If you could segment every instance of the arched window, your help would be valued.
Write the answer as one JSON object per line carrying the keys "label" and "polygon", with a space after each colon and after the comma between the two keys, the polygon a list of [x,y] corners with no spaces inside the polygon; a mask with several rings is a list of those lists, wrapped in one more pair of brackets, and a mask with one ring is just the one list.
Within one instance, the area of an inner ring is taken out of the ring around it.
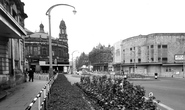
{"label": "arched window", "polygon": [[34,53],[32,54],[37,55],[38,55],[38,48],[36,47],[33,48]]}
{"label": "arched window", "polygon": [[63,51],[59,50],[59,56],[62,56],[62,52]]}
{"label": "arched window", "polygon": [[47,55],[47,49],[45,48],[42,49],[42,54],[45,55]]}

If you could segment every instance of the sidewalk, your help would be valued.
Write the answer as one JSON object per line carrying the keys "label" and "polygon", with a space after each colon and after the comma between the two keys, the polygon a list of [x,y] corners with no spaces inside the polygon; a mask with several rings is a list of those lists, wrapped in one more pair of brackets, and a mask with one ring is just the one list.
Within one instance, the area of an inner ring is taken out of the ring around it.
{"label": "sidewalk", "polygon": [[[39,92],[44,86],[48,81],[44,80],[46,81],[35,79],[34,82],[28,82],[18,85],[15,87],[9,90],[8,89],[8,94],[6,98],[0,102],[0,110],[25,110],[28,105],[29,105]],[[37,110],[37,103],[36,101],[31,110]]]}

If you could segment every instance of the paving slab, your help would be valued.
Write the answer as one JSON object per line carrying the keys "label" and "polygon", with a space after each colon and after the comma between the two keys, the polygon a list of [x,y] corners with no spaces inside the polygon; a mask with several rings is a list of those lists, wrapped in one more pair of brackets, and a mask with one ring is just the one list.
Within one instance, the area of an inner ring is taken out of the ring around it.
{"label": "paving slab", "polygon": [[[8,94],[6,98],[0,102],[0,110],[25,110],[28,105],[29,105],[39,92],[44,86],[48,81],[40,80],[36,80],[35,78],[34,82],[28,82],[18,85],[15,87],[9,90],[8,89]],[[33,106],[31,110],[37,110],[37,104],[38,106],[37,101]]]}

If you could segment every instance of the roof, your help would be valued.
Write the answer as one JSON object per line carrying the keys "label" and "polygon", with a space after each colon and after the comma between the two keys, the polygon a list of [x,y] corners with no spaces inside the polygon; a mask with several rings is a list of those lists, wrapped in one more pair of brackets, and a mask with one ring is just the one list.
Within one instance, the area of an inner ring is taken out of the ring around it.
{"label": "roof", "polygon": [[[36,32],[30,35],[29,36],[29,37],[34,38],[48,38],[49,34],[48,36],[48,33],[38,32]],[[55,39],[53,36],[52,39]],[[27,37],[28,37],[28,36],[27,35]]]}

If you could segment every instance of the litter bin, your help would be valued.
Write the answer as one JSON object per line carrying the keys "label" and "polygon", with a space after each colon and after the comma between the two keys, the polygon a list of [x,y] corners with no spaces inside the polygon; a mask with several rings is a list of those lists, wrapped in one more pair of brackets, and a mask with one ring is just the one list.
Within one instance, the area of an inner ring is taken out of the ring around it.
{"label": "litter bin", "polygon": [[155,75],[155,79],[159,78],[158,77],[158,73],[153,74]]}

